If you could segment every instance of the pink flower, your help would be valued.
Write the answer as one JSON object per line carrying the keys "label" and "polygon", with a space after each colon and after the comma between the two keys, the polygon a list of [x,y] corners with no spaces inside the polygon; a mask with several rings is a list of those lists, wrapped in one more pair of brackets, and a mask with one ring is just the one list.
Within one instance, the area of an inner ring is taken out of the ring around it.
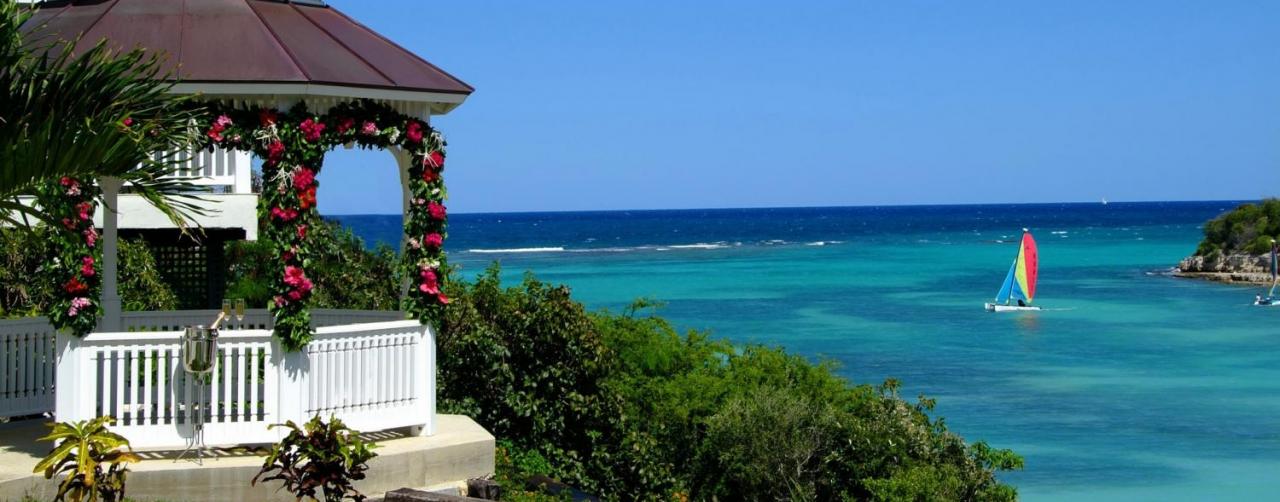
{"label": "pink flower", "polygon": [[419,286],[420,291],[427,294],[439,294],[439,289],[438,278],[434,271],[427,268],[423,268],[420,273],[422,280]]}
{"label": "pink flower", "polygon": [[423,166],[439,169],[443,169],[445,161],[444,156],[440,151],[433,151],[423,158]]}
{"label": "pink flower", "polygon": [[87,277],[91,277],[97,274],[94,266],[95,261],[94,258],[90,256],[82,257],[82,262],[81,275]]}
{"label": "pink flower", "polygon": [[406,138],[411,142],[415,144],[420,143],[423,137],[422,127],[421,123],[415,120],[408,123],[406,130]]}
{"label": "pink flower", "polygon": [[285,266],[284,283],[295,289],[288,294],[290,299],[296,301],[313,288],[313,282],[304,276],[304,272],[300,267],[292,266]]}
{"label": "pink flower", "polygon": [[413,201],[415,205],[422,205],[426,203],[426,200],[422,198],[417,198]]}
{"label": "pink flower", "polygon": [[88,298],[80,297],[72,299],[68,314],[70,316],[74,316],[78,315],[79,311],[92,305],[92,302]]}
{"label": "pink flower", "polygon": [[82,193],[81,192],[78,184],[73,184],[66,190],[66,195],[73,197],[78,196]]}
{"label": "pink flower", "polygon": [[232,124],[232,120],[228,116],[224,114],[225,115],[221,115],[215,120],[214,125],[224,129]]}
{"label": "pink flower", "polygon": [[299,190],[304,190],[310,186],[314,181],[315,177],[315,172],[304,166],[296,170],[292,178],[294,187]]}
{"label": "pink flower", "polygon": [[292,301],[297,301],[301,300],[302,296],[301,292],[297,290],[287,292],[287,297]]}
{"label": "pink flower", "polygon": [[287,302],[283,297],[279,296],[275,296],[273,299],[276,306],[278,307],[282,307],[287,304]]}
{"label": "pink flower", "polygon": [[125,127],[131,127],[134,122],[132,118],[131,117],[127,117],[122,120],[122,125]]}
{"label": "pink flower", "polygon": [[86,241],[87,247],[93,248],[98,238],[98,234],[95,228],[90,227],[83,232]]}
{"label": "pink flower", "polygon": [[432,233],[425,236],[423,243],[430,248],[434,249],[438,249],[442,246],[443,238],[441,234],[437,233]]}
{"label": "pink flower", "polygon": [[81,220],[90,220],[93,207],[91,203],[87,202],[82,202],[76,205],[76,209]]}
{"label": "pink flower", "polygon": [[421,243],[415,238],[409,238],[408,243],[409,247],[413,249],[420,249],[421,247]]}
{"label": "pink flower", "polygon": [[304,134],[305,141],[314,142],[320,139],[325,126],[322,122],[318,122],[310,118],[308,118],[301,123],[299,127]]}
{"label": "pink flower", "polygon": [[437,295],[437,299],[440,304],[446,305],[450,303],[450,299],[442,292],[441,292]]}
{"label": "pink flower", "polygon": [[371,121],[366,121],[362,124],[361,133],[365,135],[374,135],[379,131],[375,123]]}
{"label": "pink flower", "polygon": [[276,207],[271,209],[271,216],[285,222],[291,221],[298,216],[298,211],[291,209],[287,209]]}
{"label": "pink flower", "polygon": [[432,218],[438,220],[444,220],[446,216],[446,207],[436,202],[433,201],[428,203],[428,210]]}

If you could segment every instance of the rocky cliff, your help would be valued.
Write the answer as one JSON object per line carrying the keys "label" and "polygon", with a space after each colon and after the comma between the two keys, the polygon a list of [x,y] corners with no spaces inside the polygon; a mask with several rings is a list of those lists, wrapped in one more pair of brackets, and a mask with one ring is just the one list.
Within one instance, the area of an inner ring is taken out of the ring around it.
{"label": "rocky cliff", "polygon": [[1214,253],[1209,256],[1191,256],[1182,260],[1174,273],[1174,276],[1205,279],[1231,283],[1270,284],[1269,255],[1228,254]]}

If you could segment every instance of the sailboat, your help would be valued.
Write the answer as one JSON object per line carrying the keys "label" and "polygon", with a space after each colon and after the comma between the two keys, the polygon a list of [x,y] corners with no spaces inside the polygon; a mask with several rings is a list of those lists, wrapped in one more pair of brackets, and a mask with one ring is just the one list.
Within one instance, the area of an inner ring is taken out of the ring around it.
{"label": "sailboat", "polygon": [[1040,311],[1040,307],[1030,305],[1034,298],[1038,272],[1038,255],[1035,241],[1028,229],[1024,228],[1024,233],[1019,246],[1019,251],[998,293],[994,302],[985,303],[985,309],[990,312],[1025,311]]}
{"label": "sailboat", "polygon": [[1270,269],[1272,280],[1271,288],[1265,297],[1257,295],[1254,305],[1261,306],[1280,306],[1280,298],[1276,298],[1276,290],[1278,279],[1280,276],[1280,257],[1278,257],[1280,250],[1275,240],[1271,240],[1271,254]]}

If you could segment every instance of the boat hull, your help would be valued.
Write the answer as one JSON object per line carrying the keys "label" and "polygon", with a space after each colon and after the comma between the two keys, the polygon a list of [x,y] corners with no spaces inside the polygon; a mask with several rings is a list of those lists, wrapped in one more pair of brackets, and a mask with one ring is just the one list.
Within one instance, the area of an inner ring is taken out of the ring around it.
{"label": "boat hull", "polygon": [[1252,305],[1263,307],[1269,307],[1280,306],[1280,301],[1276,300],[1271,300],[1273,301],[1268,301],[1256,302]]}
{"label": "boat hull", "polygon": [[987,312],[1009,312],[1032,311],[1038,311],[1042,310],[1039,306],[1028,306],[1006,305],[991,303],[985,303],[984,305]]}

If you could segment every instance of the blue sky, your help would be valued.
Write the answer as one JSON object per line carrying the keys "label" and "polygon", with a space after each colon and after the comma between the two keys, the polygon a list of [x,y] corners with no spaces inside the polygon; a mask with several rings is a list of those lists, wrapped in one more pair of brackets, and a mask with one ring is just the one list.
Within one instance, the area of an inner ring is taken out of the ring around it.
{"label": "blue sky", "polygon": [[[336,7],[478,88],[465,105],[433,122],[451,142],[446,179],[454,212],[1076,201],[1247,199],[1280,194],[1280,2],[980,2],[542,1],[329,0]],[[329,155],[321,178],[320,208],[325,214],[399,213],[398,179],[389,153],[339,150]]]}

